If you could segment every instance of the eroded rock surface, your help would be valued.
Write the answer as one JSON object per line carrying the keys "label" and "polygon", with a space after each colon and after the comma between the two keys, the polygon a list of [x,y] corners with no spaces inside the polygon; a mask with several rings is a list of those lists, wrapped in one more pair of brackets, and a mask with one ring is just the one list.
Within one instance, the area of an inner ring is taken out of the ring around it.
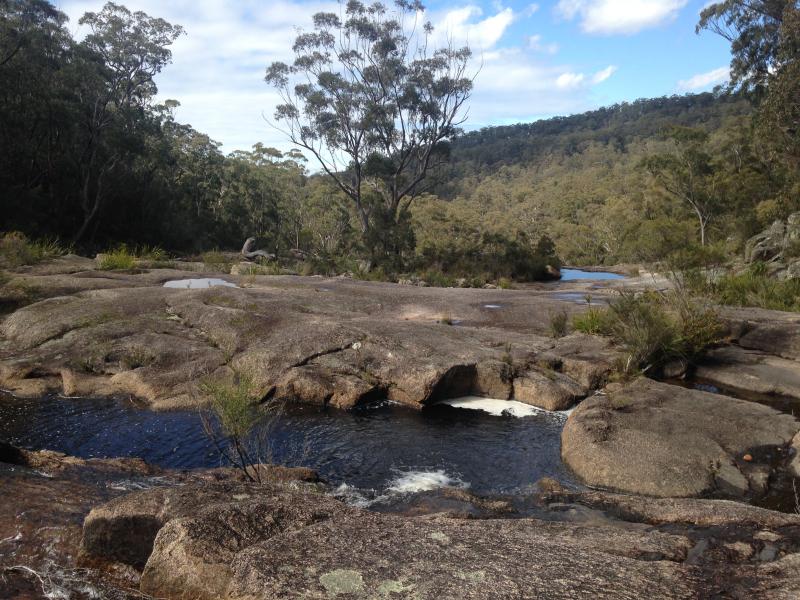
{"label": "eroded rock surface", "polygon": [[[349,507],[308,487],[279,485],[260,486],[230,483],[212,488],[189,484],[178,488],[142,491],[93,510],[85,522],[84,551],[98,560],[118,558],[115,548],[140,531],[154,537],[145,521],[130,521],[131,514],[160,519],[164,524],[156,534],[141,579],[141,591],[161,598],[292,598],[454,598],[669,598],[738,597],[741,593],[767,598],[791,597],[798,585],[793,580],[800,534],[800,518],[719,500],[658,500],[649,505],[645,498],[597,492],[571,492],[554,485],[536,498],[553,513],[551,518],[463,519],[440,516],[405,517],[374,513]],[[601,508],[619,517],[591,522],[559,521],[557,516],[576,503]],[[87,540],[97,537],[113,542],[87,547]]]}
{"label": "eroded rock surface", "polygon": [[125,394],[142,398],[156,408],[193,407],[206,401],[200,382],[206,379],[224,380],[242,372],[251,378],[262,396],[347,408],[386,398],[414,407],[448,397],[470,394],[509,399],[515,391],[514,380],[539,364],[558,374],[560,390],[547,390],[543,406],[566,406],[603,383],[614,365],[615,353],[605,341],[578,333],[555,341],[546,334],[551,313],[563,303],[527,290],[473,290],[412,287],[313,277],[227,277],[245,287],[187,290],[162,288],[164,281],[190,276],[170,268],[130,273],[74,270],[87,266],[79,260],[62,265],[40,266],[14,274],[14,280],[37,288],[46,298],[17,310],[0,323],[0,386],[22,395],[34,396],[52,391],[78,396]]}
{"label": "eroded rock surface", "polygon": [[[800,422],[791,415],[783,414],[765,406],[716,394],[682,388],[641,378],[629,384],[608,386],[605,394],[588,398],[570,415],[562,435],[562,457],[578,476],[589,485],[659,497],[686,497],[712,494],[739,497],[758,495],[765,491],[771,468],[779,452],[785,450],[800,429]],[[743,460],[748,453],[754,460]]]}

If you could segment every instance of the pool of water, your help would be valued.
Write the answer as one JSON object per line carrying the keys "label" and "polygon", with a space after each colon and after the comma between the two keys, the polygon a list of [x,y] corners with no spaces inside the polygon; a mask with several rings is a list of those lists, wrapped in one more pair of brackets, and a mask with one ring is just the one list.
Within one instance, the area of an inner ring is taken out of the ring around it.
{"label": "pool of water", "polygon": [[561,271],[561,281],[582,280],[596,280],[596,281],[624,279],[626,276],[615,273],[598,271],[596,272],[577,269],[563,268]]}
{"label": "pool of water", "polygon": [[[529,489],[540,477],[549,476],[568,484],[575,483],[560,459],[560,434],[567,415],[538,410],[525,411],[511,405],[503,413],[504,402],[479,400],[477,404],[465,400],[461,408],[442,404],[419,411],[388,404],[354,413],[298,406],[289,407],[269,428],[270,454],[276,464],[314,467],[329,484],[375,496],[432,489],[443,486],[467,487],[478,494],[519,493]],[[30,400],[4,396],[0,398],[0,438],[27,448],[56,450],[80,457],[139,457],[151,463],[172,468],[215,467],[222,462],[203,430],[198,411],[151,412],[124,400],[47,398]]]}
{"label": "pool of water", "polygon": [[188,289],[206,289],[219,286],[228,287],[238,287],[237,285],[219,278],[191,278],[189,279],[173,280],[165,282],[162,286],[167,288]]}

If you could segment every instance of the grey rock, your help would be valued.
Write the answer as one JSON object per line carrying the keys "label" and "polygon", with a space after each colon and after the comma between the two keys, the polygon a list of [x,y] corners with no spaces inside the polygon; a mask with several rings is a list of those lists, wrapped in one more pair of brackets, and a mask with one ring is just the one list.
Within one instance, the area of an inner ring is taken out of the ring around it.
{"label": "grey rock", "polygon": [[660,497],[687,497],[713,494],[740,497],[761,491],[761,464],[741,460],[752,448],[786,447],[800,430],[800,421],[765,406],[720,395],[681,388],[641,378],[629,384],[608,386],[605,395],[596,395],[582,402],[569,417],[562,434],[562,457],[578,476],[590,485],[616,490]]}

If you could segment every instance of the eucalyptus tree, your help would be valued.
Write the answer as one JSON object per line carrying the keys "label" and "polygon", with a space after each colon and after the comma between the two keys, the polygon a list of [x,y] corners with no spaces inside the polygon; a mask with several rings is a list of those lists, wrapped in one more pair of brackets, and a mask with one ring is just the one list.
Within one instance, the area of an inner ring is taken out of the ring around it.
{"label": "eucalyptus tree", "polygon": [[707,4],[701,12],[700,18],[695,31],[707,30],[719,35],[731,43],[731,85],[753,90],[763,90],[770,76],[780,65],[781,60],[779,54],[782,26],[785,18],[798,10],[796,0],[726,0]]}
{"label": "eucalyptus tree", "polygon": [[707,228],[715,215],[720,203],[717,185],[717,171],[710,154],[706,148],[708,134],[702,130],[688,127],[672,127],[665,136],[674,143],[671,151],[649,156],[642,161],[642,165],[665,191],[691,209],[698,221],[701,246],[707,243]]}
{"label": "eucalyptus tree", "polygon": [[341,2],[339,14],[324,11],[313,16],[313,31],[298,34],[293,47],[295,58],[291,64],[276,62],[268,66],[265,80],[278,91],[282,101],[275,111],[276,124],[294,144],[310,152],[343,193],[352,201],[365,240],[372,236],[370,230],[406,221],[409,204],[430,184],[430,173],[446,160],[448,144],[466,118],[466,103],[472,91],[473,79],[468,73],[471,50],[467,47],[455,47],[451,42],[435,48],[434,30],[430,22],[423,22],[424,8],[418,0],[395,0],[391,7],[377,2],[368,5],[356,0]]}
{"label": "eucalyptus tree", "polygon": [[[57,220],[62,208],[61,200],[63,196],[58,189],[58,176],[61,140],[69,135],[71,127],[66,118],[69,113],[69,102],[62,88],[64,66],[70,58],[73,42],[65,26],[68,17],[47,2],[40,0],[0,0],[0,202],[4,207],[0,228],[20,228],[38,218],[47,225]],[[53,233],[42,226],[38,235]]]}
{"label": "eucalyptus tree", "polygon": [[73,239],[76,243],[81,240],[96,217],[106,197],[108,181],[136,142],[137,128],[146,123],[147,109],[158,90],[153,78],[171,61],[171,52],[168,47],[183,33],[183,29],[160,18],[152,18],[142,11],[132,12],[123,6],[108,1],[100,12],[88,12],[78,22],[91,30],[79,47],[80,61],[76,62],[74,88],[82,101],[80,120],[82,132],[76,157],[80,188],[80,202],[84,218]]}

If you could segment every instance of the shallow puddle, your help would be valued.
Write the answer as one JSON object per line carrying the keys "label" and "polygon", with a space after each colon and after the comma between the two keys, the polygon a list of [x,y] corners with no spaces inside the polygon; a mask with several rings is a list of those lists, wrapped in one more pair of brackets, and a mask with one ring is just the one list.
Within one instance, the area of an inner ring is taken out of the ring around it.
{"label": "shallow puddle", "polygon": [[206,289],[219,286],[239,288],[237,285],[219,278],[196,278],[192,279],[172,280],[164,283],[162,287],[181,289]]}
{"label": "shallow puddle", "polygon": [[624,279],[627,277],[616,273],[597,271],[588,271],[577,269],[563,268],[565,269],[561,269],[561,281],[588,280],[597,280],[595,281],[612,280]]}

